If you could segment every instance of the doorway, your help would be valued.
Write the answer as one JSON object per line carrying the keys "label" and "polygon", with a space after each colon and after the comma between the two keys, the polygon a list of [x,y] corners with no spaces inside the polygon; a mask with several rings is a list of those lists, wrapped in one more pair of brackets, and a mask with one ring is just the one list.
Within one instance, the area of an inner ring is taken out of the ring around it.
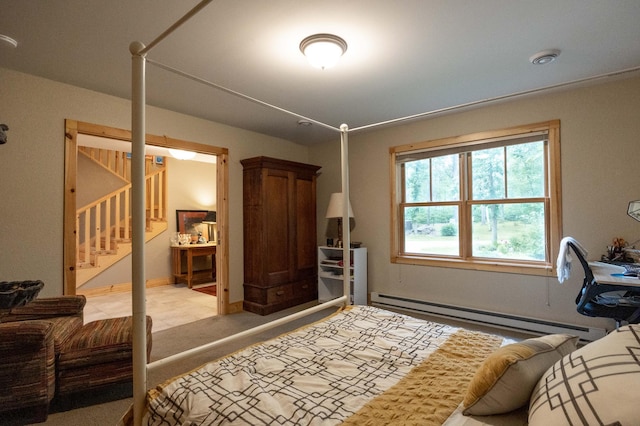
{"label": "doorway", "polygon": [[[77,215],[78,202],[77,197],[77,183],[79,140],[85,136],[102,138],[113,140],[113,144],[125,142],[131,143],[131,131],[66,119],[65,124],[65,179],[64,218],[64,294],[76,294],[77,282],[77,269],[79,254],[78,240],[79,230]],[[228,196],[228,149],[192,142],[147,134],[146,139],[146,145],[151,149],[155,147],[175,149],[203,154],[215,157],[215,206],[217,214],[217,247],[215,259],[217,294],[217,313],[223,315],[229,313],[228,286]],[[167,230],[167,250],[169,250],[169,236],[173,230]]]}

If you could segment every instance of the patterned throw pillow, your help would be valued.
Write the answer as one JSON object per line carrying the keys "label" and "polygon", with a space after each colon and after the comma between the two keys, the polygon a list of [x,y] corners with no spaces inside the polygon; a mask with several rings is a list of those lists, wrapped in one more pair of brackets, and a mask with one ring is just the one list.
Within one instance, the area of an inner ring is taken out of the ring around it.
{"label": "patterned throw pillow", "polygon": [[578,425],[626,425],[639,424],[640,407],[640,325],[621,327],[603,338],[588,344],[566,356],[546,371],[536,386],[530,401],[529,426],[541,425],[545,426],[565,424]]}
{"label": "patterned throw pillow", "polygon": [[527,404],[530,398],[531,393],[542,374],[551,366],[565,355],[575,350],[578,337],[565,334],[554,334],[526,340],[502,347],[489,356],[477,371],[468,388],[463,404],[463,415],[488,415],[506,413],[517,409]]}

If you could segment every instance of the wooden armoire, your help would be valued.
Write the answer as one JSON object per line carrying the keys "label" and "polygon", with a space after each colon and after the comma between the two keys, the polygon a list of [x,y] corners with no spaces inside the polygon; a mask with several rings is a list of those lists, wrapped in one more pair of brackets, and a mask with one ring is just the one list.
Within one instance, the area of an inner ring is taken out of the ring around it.
{"label": "wooden armoire", "polygon": [[244,257],[244,310],[265,315],[296,305],[317,299],[316,196],[316,176],[320,167],[312,165],[266,157],[257,157],[242,160],[243,170]]}

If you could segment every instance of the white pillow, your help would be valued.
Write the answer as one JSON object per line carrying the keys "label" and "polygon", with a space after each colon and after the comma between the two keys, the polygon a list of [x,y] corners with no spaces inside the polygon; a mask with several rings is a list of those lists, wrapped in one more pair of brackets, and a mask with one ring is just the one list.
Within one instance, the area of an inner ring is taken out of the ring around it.
{"label": "white pillow", "polygon": [[603,338],[588,344],[564,357],[545,372],[536,386],[531,396],[529,410],[529,426],[541,425],[545,426],[565,424],[580,425],[639,425],[640,412],[640,325],[621,327]]}

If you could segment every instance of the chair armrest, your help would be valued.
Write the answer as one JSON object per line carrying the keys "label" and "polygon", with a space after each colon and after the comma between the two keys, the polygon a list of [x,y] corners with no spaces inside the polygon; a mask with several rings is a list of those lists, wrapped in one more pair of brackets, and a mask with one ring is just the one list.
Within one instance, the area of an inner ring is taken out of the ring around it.
{"label": "chair armrest", "polygon": [[83,295],[75,295],[71,296],[65,296],[37,299],[25,305],[11,309],[8,314],[2,316],[1,323],[16,321],[20,321],[43,319],[64,316],[77,316],[82,318],[83,314],[83,309],[86,303],[86,297]]}
{"label": "chair armrest", "polygon": [[23,321],[0,324],[0,381],[0,419],[5,419],[4,413],[20,409],[21,424],[37,422],[43,422],[47,417],[47,408],[55,393],[55,373],[54,326],[49,320],[40,321]]}
{"label": "chair armrest", "polygon": [[46,344],[46,340],[52,338],[53,326],[51,322],[45,320],[39,321],[36,320],[32,321],[24,321],[5,323],[0,324],[0,353],[3,359],[10,355],[18,355],[19,351],[28,348],[37,347]]}

